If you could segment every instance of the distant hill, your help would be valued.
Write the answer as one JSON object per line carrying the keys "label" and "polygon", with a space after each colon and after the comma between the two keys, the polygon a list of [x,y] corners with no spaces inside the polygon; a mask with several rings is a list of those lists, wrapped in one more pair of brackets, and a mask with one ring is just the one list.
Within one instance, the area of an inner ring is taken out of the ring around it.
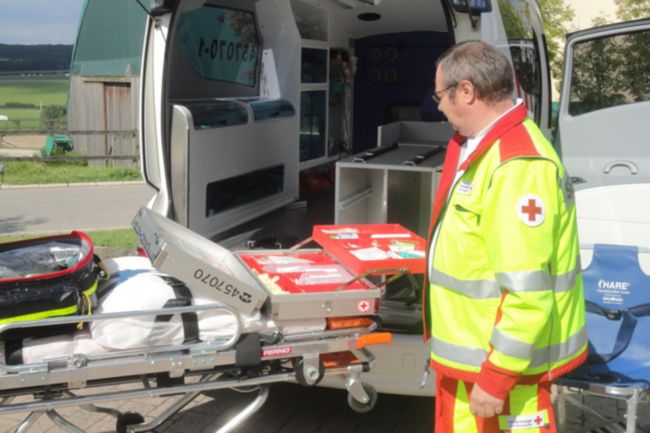
{"label": "distant hill", "polygon": [[0,44],[0,72],[35,71],[60,71],[69,69],[72,55],[73,45],[65,45],[61,44],[53,45],[14,45]]}

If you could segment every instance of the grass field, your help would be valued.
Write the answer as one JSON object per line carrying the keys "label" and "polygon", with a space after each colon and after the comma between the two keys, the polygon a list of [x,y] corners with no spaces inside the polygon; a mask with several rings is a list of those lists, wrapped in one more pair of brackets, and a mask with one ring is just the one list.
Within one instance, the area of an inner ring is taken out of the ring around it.
{"label": "grass field", "polygon": [[[17,130],[18,126],[15,121],[20,120],[20,130],[40,129],[41,125],[39,121],[41,114],[40,108],[44,106],[53,105],[66,106],[69,83],[68,78],[63,75],[24,76],[4,75],[0,78],[0,114],[8,117],[9,121],[0,121],[0,130]],[[1,106],[12,102],[34,104],[37,108],[2,108]]]}
{"label": "grass field", "polygon": [[59,162],[5,161],[3,183],[13,185],[43,184],[50,183],[71,183],[117,181],[132,181],[141,180],[142,176],[138,167],[95,167]]}
{"label": "grass field", "polygon": [[32,79],[2,79],[0,82],[0,106],[10,102],[30,103],[36,105],[37,107],[49,105],[66,105],[68,88],[69,84],[68,80],[54,80],[46,79],[42,80]]}
{"label": "grass field", "polygon": [[[106,247],[132,249],[134,252],[137,247],[137,239],[135,234],[132,229],[117,229],[115,230],[86,232],[91,238],[95,247]],[[0,235],[0,243],[10,242],[55,234],[59,234],[58,231],[57,233],[53,233],[34,235],[30,234],[20,235]],[[62,232],[66,234],[70,232]]]}

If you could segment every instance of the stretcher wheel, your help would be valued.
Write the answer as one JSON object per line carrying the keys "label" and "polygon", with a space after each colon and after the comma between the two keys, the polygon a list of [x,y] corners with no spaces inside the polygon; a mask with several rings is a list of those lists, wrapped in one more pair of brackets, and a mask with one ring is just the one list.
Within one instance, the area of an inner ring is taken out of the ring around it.
{"label": "stretcher wheel", "polygon": [[120,415],[117,420],[116,425],[116,433],[127,433],[127,427],[130,425],[135,425],[140,424],[144,422],[144,418],[141,414],[134,412],[125,412]]}
{"label": "stretcher wheel", "polygon": [[358,401],[353,397],[351,393],[348,393],[347,400],[348,400],[348,404],[352,410],[358,413],[366,413],[372,410],[375,406],[378,400],[378,394],[376,390],[373,386],[369,384],[363,383],[362,385],[364,390],[369,398],[368,403],[362,403]]}
{"label": "stretcher wheel", "polygon": [[325,368],[323,362],[321,361],[318,362],[318,369],[311,367],[304,368],[304,360],[300,359],[295,365],[294,369],[296,377],[298,383],[304,386],[314,386],[318,384],[324,376],[325,372]]}

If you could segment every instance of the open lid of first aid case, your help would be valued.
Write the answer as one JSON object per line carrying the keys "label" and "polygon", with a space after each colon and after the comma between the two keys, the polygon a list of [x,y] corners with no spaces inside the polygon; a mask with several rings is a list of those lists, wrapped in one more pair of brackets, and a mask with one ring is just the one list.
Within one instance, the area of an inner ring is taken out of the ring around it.
{"label": "open lid of first aid case", "polygon": [[352,271],[359,275],[370,272],[376,274],[392,274],[398,272],[407,272],[415,274],[421,274],[425,272],[425,253],[426,241],[421,237],[398,224],[347,224],[343,225],[317,225],[313,227],[312,238],[321,246],[335,256]]}
{"label": "open lid of first aid case", "polygon": [[[391,268],[402,273],[420,268],[414,264],[414,257],[387,258],[380,263],[357,258],[353,251],[345,251],[345,245],[336,245],[337,238],[327,237],[321,245],[324,249],[247,250],[232,252],[178,224],[144,207],[137,214],[132,224],[142,246],[157,269],[182,281],[199,295],[224,303],[245,314],[254,314],[263,309],[268,310],[274,319],[287,320],[368,315],[378,314],[381,289],[366,279],[366,274],[381,264],[383,269]],[[391,239],[406,242],[404,235],[405,230],[396,225],[375,225],[367,228],[381,234],[393,233],[397,235],[374,244],[389,247]],[[321,234],[330,236],[337,227],[365,234],[361,226],[318,226]],[[424,243],[417,235],[409,234],[418,242]],[[420,267],[424,268],[424,258],[418,258],[422,263]],[[370,246],[373,241],[369,234]]]}

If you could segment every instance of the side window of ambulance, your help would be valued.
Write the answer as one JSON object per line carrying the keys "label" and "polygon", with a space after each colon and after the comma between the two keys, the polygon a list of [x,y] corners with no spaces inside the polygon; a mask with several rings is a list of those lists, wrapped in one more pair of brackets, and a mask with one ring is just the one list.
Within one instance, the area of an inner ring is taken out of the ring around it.
{"label": "side window of ambulance", "polygon": [[194,72],[202,78],[227,82],[252,87],[256,87],[258,76],[258,68],[260,56],[260,43],[254,13],[246,11],[207,5],[198,9],[182,13],[179,18],[177,37],[182,49],[183,54]]}
{"label": "side window of ambulance", "polygon": [[642,31],[634,33],[622,34],[576,43],[573,53],[572,73],[570,87],[570,100],[568,108],[570,114],[575,116],[606,108],[639,102],[650,101],[650,74],[646,71],[650,70],[650,31]]}
{"label": "side window of ambulance", "polygon": [[515,84],[517,96],[523,99],[528,111],[532,113],[535,119],[539,120],[541,113],[541,96],[542,88],[540,56],[539,49],[531,18],[531,12],[526,1],[519,0],[499,0],[498,2],[507,36],[514,69],[516,82]]}

